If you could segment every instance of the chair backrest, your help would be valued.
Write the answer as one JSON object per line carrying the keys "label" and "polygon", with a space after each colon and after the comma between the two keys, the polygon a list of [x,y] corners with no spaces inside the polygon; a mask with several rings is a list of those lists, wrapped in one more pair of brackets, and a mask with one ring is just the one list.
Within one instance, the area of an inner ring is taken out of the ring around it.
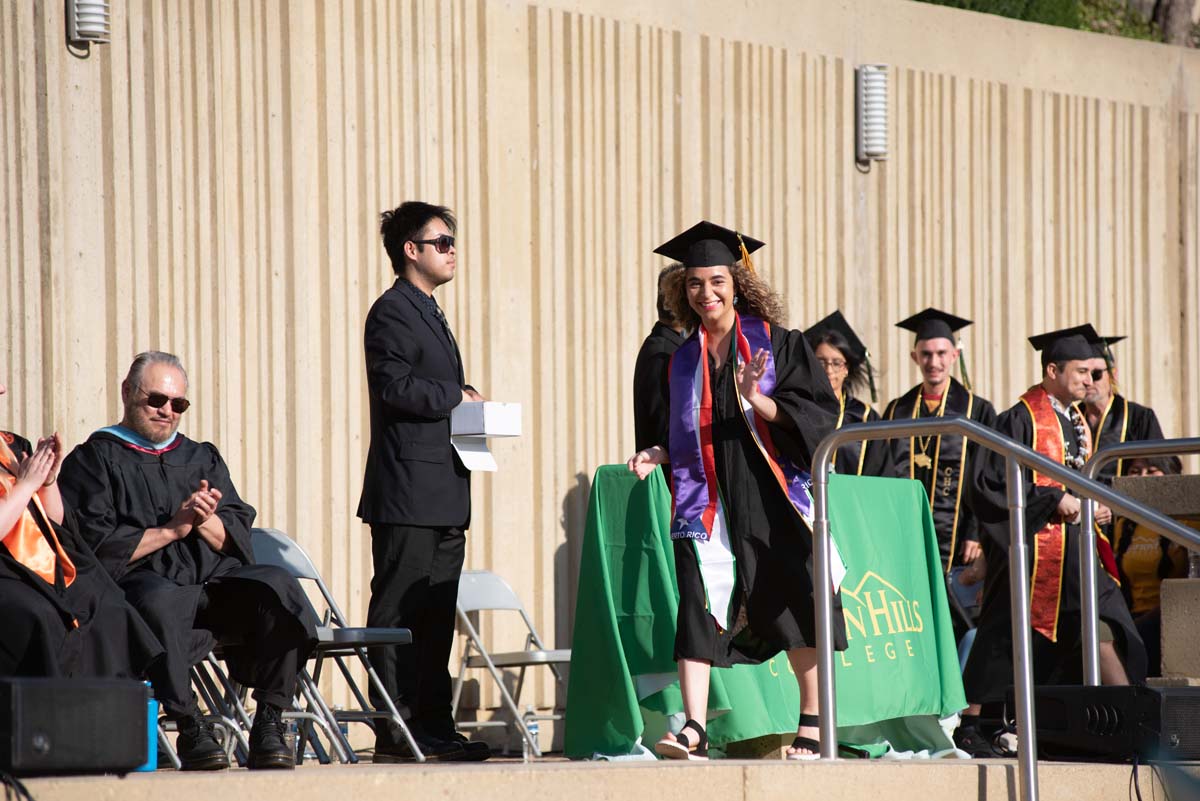
{"label": "chair backrest", "polygon": [[498,575],[489,571],[463,571],[460,578],[458,594],[458,606],[464,613],[483,610],[516,610],[525,613],[523,605],[515,593],[505,580]]}
{"label": "chair backrest", "polygon": [[311,559],[300,545],[281,530],[270,528],[252,528],[251,533],[251,542],[254,558],[257,563],[276,566],[288,571],[295,578],[315,582],[336,624],[342,626],[347,625],[340,609]]}
{"label": "chair backrest", "polygon": [[319,574],[311,560],[301,546],[282,531],[271,528],[253,528],[251,532],[251,541],[254,559],[258,563],[281,567],[298,579],[318,580]]}

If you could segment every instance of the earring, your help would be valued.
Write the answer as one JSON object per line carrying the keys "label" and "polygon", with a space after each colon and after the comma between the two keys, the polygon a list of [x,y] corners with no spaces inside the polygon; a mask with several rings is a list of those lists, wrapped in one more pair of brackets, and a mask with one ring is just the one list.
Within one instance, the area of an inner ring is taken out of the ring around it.
{"label": "earring", "polygon": [[733,303],[736,307],[740,302],[740,298],[736,293],[733,299]]}

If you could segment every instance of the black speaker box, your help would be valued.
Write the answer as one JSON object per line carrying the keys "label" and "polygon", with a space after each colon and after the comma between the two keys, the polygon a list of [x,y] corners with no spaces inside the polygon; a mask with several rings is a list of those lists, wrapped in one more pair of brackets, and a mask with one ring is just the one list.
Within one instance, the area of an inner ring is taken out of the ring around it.
{"label": "black speaker box", "polygon": [[[1137,760],[1185,761],[1200,760],[1200,687],[1164,688],[1071,685],[1035,687],[1034,697],[1039,757],[1044,759],[1123,762]],[[1010,691],[1008,709],[1014,710]]]}
{"label": "black speaker box", "polygon": [[107,679],[23,678],[0,678],[0,770],[19,776],[77,773],[125,773],[147,762],[148,731],[147,708],[149,689],[140,681]]}

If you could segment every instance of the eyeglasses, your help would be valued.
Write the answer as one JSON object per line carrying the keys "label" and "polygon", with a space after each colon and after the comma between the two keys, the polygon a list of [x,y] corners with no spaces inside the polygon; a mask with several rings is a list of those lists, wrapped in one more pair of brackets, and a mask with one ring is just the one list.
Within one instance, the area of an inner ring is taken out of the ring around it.
{"label": "eyeglasses", "polygon": [[440,254],[444,254],[448,253],[455,243],[455,236],[444,234],[432,239],[420,240],[411,240],[414,244],[423,245],[428,244],[433,245],[436,251]]}
{"label": "eyeglasses", "polygon": [[848,363],[842,359],[823,359],[818,357],[817,360],[823,369],[827,370],[832,369],[839,370],[845,368]]}
{"label": "eyeglasses", "polygon": [[156,392],[148,392],[139,387],[139,391],[146,394],[146,404],[150,407],[158,409],[169,403],[173,412],[180,414],[184,413],[190,406],[190,401],[183,397],[178,397],[172,398],[162,393]]}
{"label": "eyeglasses", "polygon": [[1091,372],[1091,377],[1093,381],[1100,381],[1104,376],[1107,371],[1104,369],[1092,369]]}

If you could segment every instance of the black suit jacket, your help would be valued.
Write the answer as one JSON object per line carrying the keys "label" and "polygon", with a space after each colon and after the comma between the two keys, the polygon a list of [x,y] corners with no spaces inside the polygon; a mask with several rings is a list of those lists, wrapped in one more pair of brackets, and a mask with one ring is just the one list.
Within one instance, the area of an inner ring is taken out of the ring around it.
{"label": "black suit jacket", "polygon": [[369,395],[371,436],[358,515],[365,523],[467,528],[470,520],[470,475],[450,444],[450,411],[461,402],[464,379],[459,348],[434,315],[400,279],[375,302],[366,318],[364,339]]}

